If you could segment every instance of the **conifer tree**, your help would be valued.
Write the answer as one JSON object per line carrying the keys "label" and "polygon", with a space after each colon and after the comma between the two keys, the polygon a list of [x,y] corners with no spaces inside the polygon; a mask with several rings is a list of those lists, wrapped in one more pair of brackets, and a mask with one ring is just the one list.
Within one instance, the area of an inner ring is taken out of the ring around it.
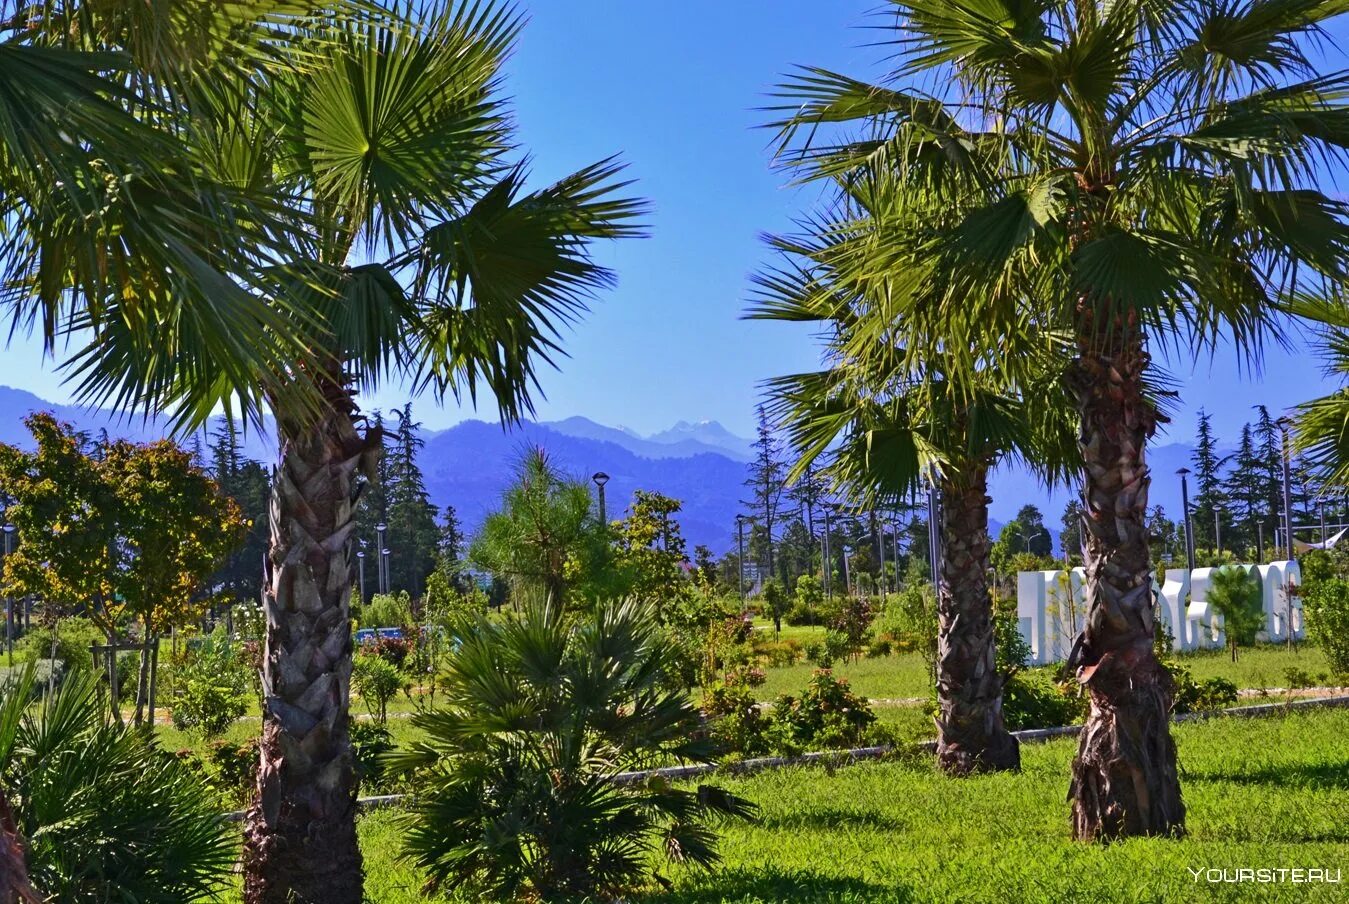
{"label": "conifer tree", "polygon": [[1195,475],[1195,490],[1193,520],[1197,547],[1216,549],[1218,539],[1215,528],[1215,514],[1221,518],[1225,501],[1222,485],[1221,470],[1225,460],[1218,454],[1217,441],[1212,428],[1212,417],[1201,408],[1198,415],[1198,431],[1196,447],[1192,456]]}
{"label": "conifer tree", "polygon": [[398,424],[391,447],[385,450],[388,462],[385,494],[388,508],[389,581],[393,591],[406,591],[416,599],[424,592],[426,579],[434,568],[439,535],[434,508],[429,502],[424,477],[418,462],[419,454],[425,443],[420,434],[421,424],[414,420],[410,402],[398,414]]}
{"label": "conifer tree", "polygon": [[751,491],[751,498],[742,502],[755,514],[757,520],[753,532],[751,547],[757,553],[756,560],[761,568],[761,576],[766,578],[774,573],[774,527],[779,518],[779,511],[785,486],[785,464],[782,457],[781,446],[763,404],[758,409],[757,437],[753,445],[755,455],[749,466],[749,475],[744,485]]}
{"label": "conifer tree", "polygon": [[[1228,491],[1233,511],[1233,529],[1240,541],[1240,545],[1235,541],[1231,544],[1234,549],[1254,548],[1258,543],[1260,531],[1257,526],[1265,520],[1267,503],[1264,468],[1257,444],[1256,431],[1250,423],[1243,425],[1238,448],[1232,459],[1233,467],[1227,479]],[[1266,539],[1272,539],[1272,535],[1266,529]]]}

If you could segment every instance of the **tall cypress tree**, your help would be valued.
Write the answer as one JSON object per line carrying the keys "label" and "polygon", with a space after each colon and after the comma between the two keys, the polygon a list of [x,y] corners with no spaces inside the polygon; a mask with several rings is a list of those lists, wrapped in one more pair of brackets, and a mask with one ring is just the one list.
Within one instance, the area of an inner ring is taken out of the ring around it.
{"label": "tall cypress tree", "polygon": [[1281,432],[1266,406],[1260,405],[1255,407],[1258,414],[1255,429],[1255,436],[1262,480],[1265,533],[1268,542],[1274,543],[1275,529],[1282,524],[1282,441]]}
{"label": "tall cypress tree", "polygon": [[1222,513],[1224,502],[1221,479],[1221,471],[1224,461],[1217,453],[1217,442],[1212,429],[1211,416],[1201,409],[1198,416],[1198,433],[1196,447],[1192,457],[1195,475],[1195,495],[1193,519],[1197,547],[1216,549],[1215,522],[1215,512]]}
{"label": "tall cypress tree", "polygon": [[1233,512],[1233,532],[1239,536],[1241,547],[1232,542],[1233,549],[1249,547],[1254,548],[1259,539],[1258,525],[1265,523],[1266,542],[1273,539],[1267,524],[1268,505],[1265,468],[1257,442],[1256,430],[1251,424],[1245,424],[1242,429],[1238,448],[1232,460],[1233,466],[1227,478],[1228,492]]}
{"label": "tall cypress tree", "polygon": [[758,518],[752,537],[759,553],[758,563],[761,568],[761,577],[766,578],[774,574],[774,528],[777,521],[784,488],[785,465],[782,456],[780,443],[769,420],[764,406],[760,405],[757,410],[758,416],[757,438],[753,444],[755,455],[749,466],[749,473],[745,485],[751,492],[750,499],[742,501]]}
{"label": "tall cypress tree", "polygon": [[434,568],[439,537],[434,508],[429,501],[424,479],[418,460],[424,441],[420,435],[421,424],[414,420],[410,402],[398,414],[398,426],[386,455],[389,460],[387,491],[390,559],[389,565],[391,590],[406,590],[416,599],[424,591],[426,578]]}

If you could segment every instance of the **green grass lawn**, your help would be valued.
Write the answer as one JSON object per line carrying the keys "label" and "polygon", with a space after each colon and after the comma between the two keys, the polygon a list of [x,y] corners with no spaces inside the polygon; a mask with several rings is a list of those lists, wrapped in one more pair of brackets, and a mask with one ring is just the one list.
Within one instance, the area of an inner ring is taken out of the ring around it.
{"label": "green grass lawn", "polygon": [[[937,775],[927,762],[862,764],[836,770],[790,769],[719,781],[760,806],[756,824],[723,826],[723,865],[710,875],[682,868],[665,871],[675,888],[635,898],[647,904],[904,904],[908,902],[1084,902],[1329,902],[1349,900],[1349,885],[1197,885],[1186,868],[1349,868],[1349,710],[1296,713],[1273,719],[1219,719],[1176,726],[1190,833],[1185,840],[1140,839],[1105,847],[1069,841],[1065,795],[1075,740],[1024,746],[1022,773],[954,780]],[[399,813],[374,812],[360,820],[370,902],[409,904],[420,899],[421,876],[399,860]]]}

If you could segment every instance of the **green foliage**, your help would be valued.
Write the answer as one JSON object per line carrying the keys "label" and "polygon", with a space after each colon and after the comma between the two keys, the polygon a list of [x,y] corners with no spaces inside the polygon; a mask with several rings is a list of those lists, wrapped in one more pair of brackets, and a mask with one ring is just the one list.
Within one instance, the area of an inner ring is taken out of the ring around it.
{"label": "green foliage", "polygon": [[43,706],[28,707],[31,674],[0,702],[0,778],[13,806],[18,831],[28,840],[28,862],[32,881],[52,902],[121,901],[145,904],[174,904],[211,897],[223,889],[236,855],[236,834],[220,814],[218,800],[185,762],[159,749],[150,733],[106,723],[93,675],[75,672]]}
{"label": "green foliage", "polygon": [[91,671],[93,667],[93,657],[90,649],[91,645],[108,643],[106,636],[86,618],[76,616],[59,619],[54,630],[51,625],[37,625],[14,644],[16,661],[29,662],[51,658],[53,629],[56,635],[56,659],[69,668]]}
{"label": "green foliage", "polygon": [[359,652],[354,656],[351,677],[352,685],[365,702],[370,713],[380,726],[387,724],[387,707],[389,702],[407,683],[399,668],[383,656],[370,652]]}
{"label": "green foliage", "polygon": [[1263,597],[1263,588],[1252,569],[1238,565],[1228,565],[1217,569],[1211,573],[1210,583],[1207,593],[1207,600],[1224,619],[1224,626],[1235,659],[1238,645],[1249,645],[1255,642],[1256,635],[1264,626]]}
{"label": "green foliage", "polygon": [[207,737],[215,737],[225,732],[233,722],[247,712],[250,681],[250,669],[241,649],[229,639],[222,626],[195,645],[186,645],[172,661],[166,675],[165,688],[169,695],[173,725],[181,730],[195,732]]}
{"label": "green foliage", "polygon": [[1309,636],[1323,651],[1334,674],[1341,680],[1349,680],[1349,580],[1336,577],[1309,583],[1304,587],[1301,598]]}
{"label": "green foliage", "polygon": [[590,579],[605,581],[611,573],[603,564],[608,556],[608,526],[599,524],[593,515],[594,504],[589,483],[565,475],[541,448],[530,449],[520,464],[514,480],[504,492],[501,509],[487,517],[467,556],[472,564],[510,581],[518,599],[523,594],[536,593],[563,603],[587,597],[585,582]]}
{"label": "green foliage", "polygon": [[999,672],[1008,675],[1026,668],[1032,655],[1030,644],[1023,638],[1019,628],[1019,619],[1014,612],[997,612],[993,619],[996,666]]}
{"label": "green foliage", "polygon": [[789,625],[796,626],[821,625],[825,623],[825,613],[823,609],[825,598],[820,579],[811,573],[798,576],[792,605],[785,618]]}
{"label": "green foliage", "polygon": [[875,739],[869,733],[877,720],[867,700],[851,692],[847,680],[838,678],[828,669],[820,669],[814,673],[800,697],[784,695],[775,699],[772,711],[772,735],[777,747],[784,752],[796,753],[814,749],[846,749],[862,746]]}
{"label": "green foliage", "polygon": [[446,666],[446,709],[418,714],[412,722],[426,737],[390,758],[390,766],[413,773],[418,795],[404,823],[409,856],[428,872],[432,886],[448,890],[464,887],[501,900],[533,895],[548,901],[620,894],[643,881],[655,851],[704,867],[716,861],[715,837],[704,821],[716,813],[749,816],[749,805],[709,785],[691,791],[656,778],[636,785],[614,782],[620,772],[674,763],[710,761],[715,745],[701,730],[700,714],[685,692],[664,685],[665,663],[654,608],[629,602],[597,606],[595,613],[572,620],[562,618],[558,605],[529,605],[520,619],[492,621],[482,617],[461,627]]}
{"label": "green foliage", "polygon": [[413,624],[411,597],[405,590],[390,594],[375,594],[360,612],[360,623],[362,627],[378,628],[383,627],[405,627]]}
{"label": "green foliage", "polygon": [[206,760],[210,781],[227,801],[236,804],[246,801],[256,785],[256,778],[259,761],[259,742],[256,737],[241,742],[219,739],[211,742],[207,747]]}
{"label": "green foliage", "polygon": [[828,632],[826,636],[826,646],[830,645],[830,637],[836,635],[839,639],[834,642],[838,645],[837,656],[844,658],[856,658],[866,646],[870,636],[872,623],[875,617],[875,608],[869,598],[861,596],[845,596],[840,602],[837,610],[830,620]]}
{"label": "green foliage", "polygon": [[1234,683],[1225,678],[1216,676],[1201,680],[1194,679],[1189,668],[1174,660],[1165,660],[1161,663],[1170,673],[1175,685],[1173,712],[1177,714],[1223,709],[1234,705],[1238,698],[1238,689]]}
{"label": "green foliage", "polygon": [[682,508],[682,502],[658,493],[636,490],[627,518],[612,525],[612,552],[606,565],[614,571],[610,592],[616,595],[652,601],[663,619],[667,610],[677,606],[697,591],[694,582],[690,581],[683,568],[686,558],[686,544],[676,517]]}
{"label": "green foliage", "polygon": [[1053,727],[1077,723],[1085,718],[1088,707],[1087,694],[1074,682],[1056,682],[1047,670],[1038,669],[1017,672],[1006,681],[1003,690],[1003,715],[1006,726],[1011,730]]}
{"label": "green foliage", "polygon": [[392,736],[385,724],[379,724],[368,722],[352,721],[349,726],[349,734],[356,763],[356,769],[364,792],[380,793],[386,790],[385,785],[386,774],[384,760],[385,756],[394,751],[395,747]]}
{"label": "green foliage", "polygon": [[771,578],[763,583],[761,594],[765,614],[774,620],[775,631],[780,632],[782,619],[787,614],[789,605],[789,597],[781,582],[776,578]]}

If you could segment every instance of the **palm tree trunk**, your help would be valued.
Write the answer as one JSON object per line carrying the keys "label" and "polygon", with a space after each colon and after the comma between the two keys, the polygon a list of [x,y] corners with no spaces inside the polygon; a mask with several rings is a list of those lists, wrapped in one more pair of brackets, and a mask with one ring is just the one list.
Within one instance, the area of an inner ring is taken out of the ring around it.
{"label": "palm tree trunk", "polygon": [[1144,449],[1160,417],[1145,393],[1143,380],[1149,360],[1138,324],[1118,320],[1106,329],[1086,329],[1069,379],[1078,399],[1085,481],[1083,486],[1087,621],[1068,661],[1090,695],[1090,711],[1073,765],[1070,792],[1073,836],[1083,840],[1184,833],[1184,810],[1176,767],[1176,748],[1168,730],[1175,688],[1170,675],[1155,657],[1150,555],[1145,520],[1149,481]]}
{"label": "palm tree trunk", "polygon": [[937,683],[939,704],[937,757],[939,766],[949,774],[958,775],[1020,768],[1019,745],[1004,726],[1002,711],[1003,676],[996,670],[992,604],[987,581],[989,542],[987,532],[988,521],[987,468],[980,462],[943,481],[941,527],[942,552],[938,602],[938,646]]}
{"label": "palm tree trunk", "polygon": [[26,867],[26,854],[22,837],[19,832],[5,793],[0,789],[0,904],[38,904],[43,900],[31,886]]}
{"label": "palm tree trunk", "polygon": [[301,425],[278,417],[281,453],[271,492],[271,540],[264,594],[267,623],[262,671],[263,725],[257,793],[248,813],[244,844],[245,904],[359,904],[362,900],[362,862],[355,831],[356,778],[349,734],[349,703],[352,644],[349,615],[352,574],[350,551],[359,472],[370,474],[381,444],[380,437],[356,431],[357,407],[339,375],[330,375],[325,386],[326,411],[316,423]]}

